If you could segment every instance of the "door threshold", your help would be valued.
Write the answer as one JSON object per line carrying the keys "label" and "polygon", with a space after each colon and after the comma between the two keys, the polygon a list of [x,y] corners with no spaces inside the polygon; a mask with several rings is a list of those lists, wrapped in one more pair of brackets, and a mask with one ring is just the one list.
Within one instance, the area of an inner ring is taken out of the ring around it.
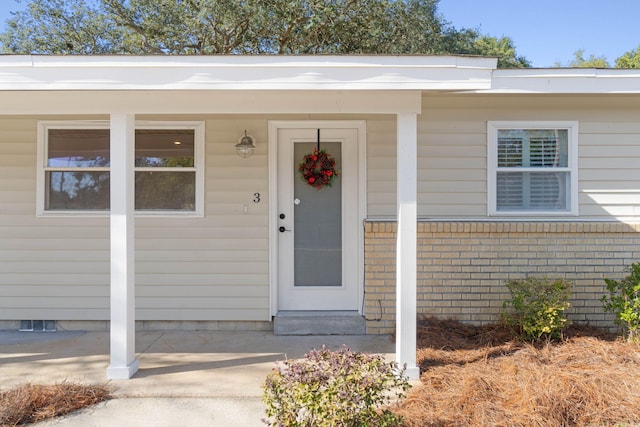
{"label": "door threshold", "polygon": [[355,311],[281,311],[274,317],[274,335],[366,335],[366,322],[364,318],[361,314]]}
{"label": "door threshold", "polygon": [[357,317],[362,315],[356,310],[282,310],[277,312],[276,317],[288,317],[311,316],[319,317],[328,316],[352,316]]}

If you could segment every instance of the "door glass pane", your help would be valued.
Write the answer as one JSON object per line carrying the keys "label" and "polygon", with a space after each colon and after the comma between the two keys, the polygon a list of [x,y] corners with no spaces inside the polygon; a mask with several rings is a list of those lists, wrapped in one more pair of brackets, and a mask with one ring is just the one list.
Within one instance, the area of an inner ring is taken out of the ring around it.
{"label": "door glass pane", "polygon": [[[308,185],[299,175],[298,166],[306,155],[314,151],[317,143],[294,143],[294,198],[300,201],[294,204],[294,276],[295,286],[342,286],[342,249],[341,180],[340,176],[333,178],[331,187],[325,186],[321,191]],[[341,170],[341,142],[321,142],[321,149],[325,151],[335,159],[337,172]]]}

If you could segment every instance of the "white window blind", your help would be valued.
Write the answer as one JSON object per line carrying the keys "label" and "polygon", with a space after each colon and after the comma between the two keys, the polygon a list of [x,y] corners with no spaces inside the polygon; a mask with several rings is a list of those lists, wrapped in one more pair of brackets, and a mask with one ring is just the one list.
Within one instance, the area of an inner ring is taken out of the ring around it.
{"label": "white window blind", "polygon": [[492,186],[489,191],[493,204],[492,211],[496,213],[555,212],[570,212],[572,208],[572,167],[569,163],[570,141],[570,128],[543,128],[509,127],[501,128],[495,124],[489,133],[493,159],[489,181]]}

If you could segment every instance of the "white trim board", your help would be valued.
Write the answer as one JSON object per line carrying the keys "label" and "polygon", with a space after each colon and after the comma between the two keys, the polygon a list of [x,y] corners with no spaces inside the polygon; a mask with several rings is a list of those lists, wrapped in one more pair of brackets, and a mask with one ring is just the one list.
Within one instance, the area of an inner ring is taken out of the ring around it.
{"label": "white trim board", "polygon": [[[358,120],[354,121],[334,121],[312,120],[310,121],[269,121],[268,126],[269,140],[268,138],[269,150],[268,160],[269,166],[269,265],[270,303],[271,315],[274,316],[278,310],[278,285],[277,281],[278,275],[278,197],[277,179],[278,173],[278,156],[277,147],[279,129],[306,129],[311,128],[358,129],[358,160],[359,164],[358,179],[358,215],[360,224],[367,218],[366,203],[366,122]],[[358,293],[360,299],[358,305],[361,311],[364,292],[364,227],[358,227]]]}

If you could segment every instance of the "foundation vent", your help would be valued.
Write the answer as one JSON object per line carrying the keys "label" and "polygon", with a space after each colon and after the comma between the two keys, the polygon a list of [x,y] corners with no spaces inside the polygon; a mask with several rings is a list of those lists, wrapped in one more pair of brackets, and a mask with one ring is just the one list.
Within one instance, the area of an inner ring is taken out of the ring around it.
{"label": "foundation vent", "polygon": [[56,332],[56,320],[20,320],[20,326],[19,331],[32,332]]}

